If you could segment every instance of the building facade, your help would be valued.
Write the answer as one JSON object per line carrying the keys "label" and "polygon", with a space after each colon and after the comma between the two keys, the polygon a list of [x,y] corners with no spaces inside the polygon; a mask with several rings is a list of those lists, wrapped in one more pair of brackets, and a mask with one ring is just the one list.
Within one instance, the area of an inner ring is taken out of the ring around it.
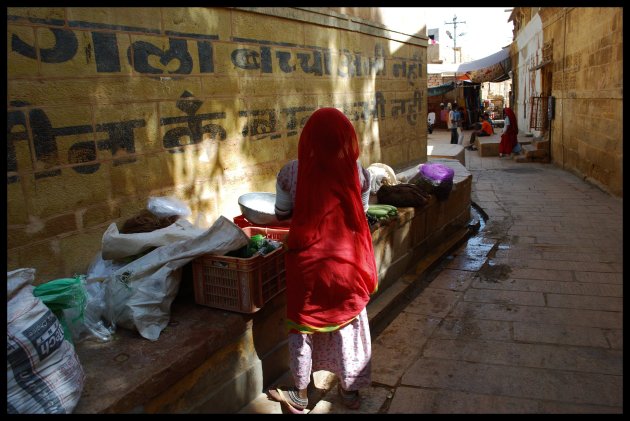
{"label": "building facade", "polygon": [[616,196],[623,197],[623,9],[619,7],[563,7],[537,8],[516,7],[510,17],[514,24],[514,41],[512,46],[513,78],[513,105],[521,131],[529,131],[550,141],[550,158],[555,165],[572,172]]}

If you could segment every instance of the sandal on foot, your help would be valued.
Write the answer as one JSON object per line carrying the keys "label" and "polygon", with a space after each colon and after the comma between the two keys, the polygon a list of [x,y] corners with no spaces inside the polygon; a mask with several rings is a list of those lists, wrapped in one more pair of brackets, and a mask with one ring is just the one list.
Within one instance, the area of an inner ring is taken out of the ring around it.
{"label": "sandal on foot", "polygon": [[342,388],[340,384],[338,384],[338,393],[343,403],[347,408],[352,409],[358,409],[360,405],[360,398],[358,390],[352,391],[347,391]]}
{"label": "sandal on foot", "polygon": [[278,386],[274,389],[269,389],[268,394],[275,400],[281,403],[286,406],[289,411],[295,414],[303,414],[305,409],[308,404],[308,398],[300,398],[297,388],[291,387]]}

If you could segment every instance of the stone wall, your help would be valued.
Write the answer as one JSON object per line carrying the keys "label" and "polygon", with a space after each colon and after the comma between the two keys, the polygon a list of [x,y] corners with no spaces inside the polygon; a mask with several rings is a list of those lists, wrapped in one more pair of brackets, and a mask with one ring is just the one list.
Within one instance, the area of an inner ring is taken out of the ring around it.
{"label": "stone wall", "polygon": [[8,157],[7,162],[7,268],[35,267],[37,283],[84,272],[100,249],[102,234],[113,221],[120,225],[146,207],[148,197],[174,195],[186,201],[194,212],[189,220],[208,227],[220,214],[230,218],[240,214],[236,198],[247,191],[275,191],[275,175],[284,163],[296,157],[299,132],[314,109],[331,106],[341,109],[354,124],[360,139],[362,164],[382,162],[394,167],[426,159],[426,37],[391,31],[385,26],[323,8],[147,8],[8,7],[7,16]]}
{"label": "stone wall", "polygon": [[553,40],[553,72],[552,95],[556,97],[556,116],[551,129],[551,154],[553,161],[602,187],[617,196],[623,196],[623,12],[622,8],[603,7],[599,8],[574,8],[545,24],[545,39]]}
{"label": "stone wall", "polygon": [[[519,104],[526,104],[531,96],[544,95],[545,85],[550,85],[550,91],[556,102],[555,116],[544,136],[550,140],[550,155],[553,163],[589,181],[616,196],[623,197],[623,12],[621,7],[590,7],[556,8],[532,8],[531,13],[538,12],[537,21],[542,23],[542,33],[535,45],[523,43],[517,47],[518,67],[516,101],[520,130],[527,132],[530,109],[519,108]],[[528,21],[530,27],[521,27],[518,40],[524,38],[536,18]],[[526,62],[521,59],[525,56],[530,59]]]}
{"label": "stone wall", "polygon": [[428,82],[428,87],[433,87],[438,86],[442,84],[442,75],[441,73],[439,74],[429,74],[427,84]]}

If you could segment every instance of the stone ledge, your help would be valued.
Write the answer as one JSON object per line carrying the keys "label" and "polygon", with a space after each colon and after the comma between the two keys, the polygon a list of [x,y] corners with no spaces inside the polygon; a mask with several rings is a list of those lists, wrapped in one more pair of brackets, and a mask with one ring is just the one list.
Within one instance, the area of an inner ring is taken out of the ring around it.
{"label": "stone ledge", "polygon": [[153,342],[141,337],[137,332],[120,328],[116,330],[112,341],[104,343],[85,341],[76,345],[76,350],[86,375],[85,387],[74,413],[107,413],[144,412],[141,407],[189,372],[200,366],[213,355],[249,329],[256,318],[265,317],[264,309],[252,315],[224,311],[195,304],[192,288],[192,278],[183,275],[179,292],[172,305],[170,323],[162,332],[158,340]]}
{"label": "stone ledge", "polygon": [[[430,157],[426,162],[437,162],[448,166],[454,170],[453,190],[456,190],[461,182],[471,177],[471,174],[465,166],[457,159],[441,157]],[[401,168],[396,171],[396,179],[404,184],[410,181],[418,172],[421,163],[413,163],[413,164],[404,168]],[[451,145],[454,146],[458,146],[463,149],[462,145]]]}
{"label": "stone ledge", "polygon": [[477,150],[478,148],[479,155],[483,157],[492,156],[499,156],[499,145],[501,137],[497,132],[491,136],[485,137],[477,137],[475,143]]}
{"label": "stone ledge", "polygon": [[465,153],[464,146],[457,144],[429,144],[427,147],[427,155],[428,159],[443,158],[456,159],[464,166],[466,165],[465,158]]}
{"label": "stone ledge", "polygon": [[[77,344],[76,350],[87,377],[82,396],[74,412],[79,414],[102,413],[236,413],[259,395],[264,389],[288,370],[288,353],[284,320],[287,294],[280,293],[255,314],[242,314],[207,307],[195,304],[190,266],[183,268],[180,290],[171,307],[170,323],[156,342],[148,341],[133,331],[118,328],[112,341],[105,343],[86,341]],[[379,273],[379,290],[373,299],[382,295],[402,276],[464,227],[470,219],[470,199],[472,176],[456,159],[432,159],[455,169],[454,185],[448,201],[440,202],[434,199],[424,208],[399,208],[400,216],[389,225],[378,228],[373,235]],[[408,170],[418,171],[416,165]],[[378,316],[372,312],[371,319]]]}

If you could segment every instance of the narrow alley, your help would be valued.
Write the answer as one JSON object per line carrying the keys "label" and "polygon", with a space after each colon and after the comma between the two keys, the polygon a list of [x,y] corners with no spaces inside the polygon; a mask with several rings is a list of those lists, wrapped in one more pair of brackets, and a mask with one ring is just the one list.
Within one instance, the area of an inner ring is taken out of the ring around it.
{"label": "narrow alley", "polygon": [[[363,394],[359,411],[348,410],[341,405],[328,376],[315,377],[321,395],[311,406],[311,413],[623,413],[623,359],[622,202],[570,173],[550,164],[518,163],[509,158],[479,157],[478,152],[466,150],[466,166],[473,174],[473,200],[487,216],[477,234],[446,255],[426,279],[422,279],[423,288],[402,294],[402,309],[373,340],[372,387]],[[262,395],[240,412],[247,413],[282,413],[281,406]],[[448,142],[446,130],[429,135],[429,142]],[[410,285],[417,274],[407,273],[407,281]]]}

